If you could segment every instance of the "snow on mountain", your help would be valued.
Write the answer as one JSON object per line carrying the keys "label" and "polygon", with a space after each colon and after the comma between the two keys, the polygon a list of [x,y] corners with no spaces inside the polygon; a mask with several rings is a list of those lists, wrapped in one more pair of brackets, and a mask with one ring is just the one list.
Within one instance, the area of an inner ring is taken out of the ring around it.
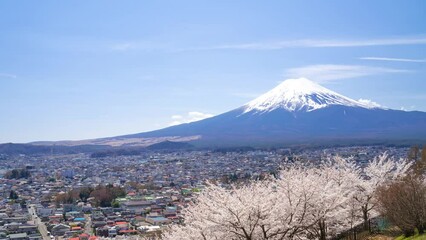
{"label": "snow on mountain", "polygon": [[379,107],[379,105],[364,101],[357,101],[344,96],[319,85],[319,84],[305,78],[301,78],[297,79],[289,79],[283,82],[273,89],[244,105],[244,113],[255,111],[258,112],[269,112],[281,108],[291,112],[298,111],[303,111],[308,112],[323,108],[332,105],[339,105],[355,107],[360,107],[370,109]]}

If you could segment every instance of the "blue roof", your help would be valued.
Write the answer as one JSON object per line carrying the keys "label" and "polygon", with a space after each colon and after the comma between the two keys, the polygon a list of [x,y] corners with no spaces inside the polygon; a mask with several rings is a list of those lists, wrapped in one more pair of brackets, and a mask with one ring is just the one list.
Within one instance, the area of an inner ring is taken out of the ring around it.
{"label": "blue roof", "polygon": [[148,218],[159,221],[163,221],[168,220],[167,218],[160,216],[151,216],[153,217],[148,217]]}

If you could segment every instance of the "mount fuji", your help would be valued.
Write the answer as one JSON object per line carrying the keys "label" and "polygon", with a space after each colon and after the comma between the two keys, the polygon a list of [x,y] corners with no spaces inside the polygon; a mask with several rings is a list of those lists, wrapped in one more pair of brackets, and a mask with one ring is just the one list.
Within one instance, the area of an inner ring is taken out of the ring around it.
{"label": "mount fuji", "polygon": [[369,142],[373,143],[421,140],[426,140],[426,113],[417,111],[408,112],[383,108],[378,105],[354,100],[339,94],[305,78],[286,80],[270,91],[249,102],[241,107],[213,117],[199,121],[170,127],[149,132],[120,136],[119,138],[189,137],[202,145],[254,145],[313,143],[340,143]]}
{"label": "mount fuji", "polygon": [[264,94],[243,106],[244,110],[244,113],[255,111],[260,112],[269,112],[278,109],[283,109],[292,112],[303,111],[308,112],[334,105],[338,105],[354,107],[369,108],[372,107],[351,99],[339,94],[321,86],[320,85],[305,78],[301,78],[299,79],[290,79],[285,81],[270,91]]}

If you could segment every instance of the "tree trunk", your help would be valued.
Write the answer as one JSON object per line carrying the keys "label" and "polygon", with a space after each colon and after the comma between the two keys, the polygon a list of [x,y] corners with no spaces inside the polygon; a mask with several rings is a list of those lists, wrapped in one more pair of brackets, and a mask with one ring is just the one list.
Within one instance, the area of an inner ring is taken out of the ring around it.
{"label": "tree trunk", "polygon": [[320,237],[319,240],[326,240],[326,225],[324,220],[322,218],[319,222],[318,226],[319,226],[320,233]]}
{"label": "tree trunk", "polygon": [[424,233],[425,230],[423,224],[418,225],[417,227],[419,234],[419,235]]}
{"label": "tree trunk", "polygon": [[415,231],[414,233],[414,230],[410,229],[407,229],[403,230],[403,233],[405,237],[409,237],[414,235]]}
{"label": "tree trunk", "polygon": [[368,231],[370,230],[369,227],[368,209],[368,206],[364,206],[362,207],[363,217],[363,228],[364,230],[368,230]]}

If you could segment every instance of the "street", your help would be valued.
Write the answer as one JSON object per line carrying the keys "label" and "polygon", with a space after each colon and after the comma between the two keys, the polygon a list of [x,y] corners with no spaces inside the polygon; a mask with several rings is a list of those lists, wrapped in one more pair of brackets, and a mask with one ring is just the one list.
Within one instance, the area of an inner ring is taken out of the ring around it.
{"label": "street", "polygon": [[86,224],[85,222],[84,232],[90,235],[94,234],[93,233],[91,225],[92,224],[91,222],[91,218],[90,214],[85,214]]}
{"label": "street", "polygon": [[49,235],[45,224],[41,222],[40,218],[38,217],[36,212],[35,205],[30,204],[28,208],[28,211],[31,217],[31,219],[38,228],[39,231],[42,236],[43,240],[49,240],[51,239]]}

